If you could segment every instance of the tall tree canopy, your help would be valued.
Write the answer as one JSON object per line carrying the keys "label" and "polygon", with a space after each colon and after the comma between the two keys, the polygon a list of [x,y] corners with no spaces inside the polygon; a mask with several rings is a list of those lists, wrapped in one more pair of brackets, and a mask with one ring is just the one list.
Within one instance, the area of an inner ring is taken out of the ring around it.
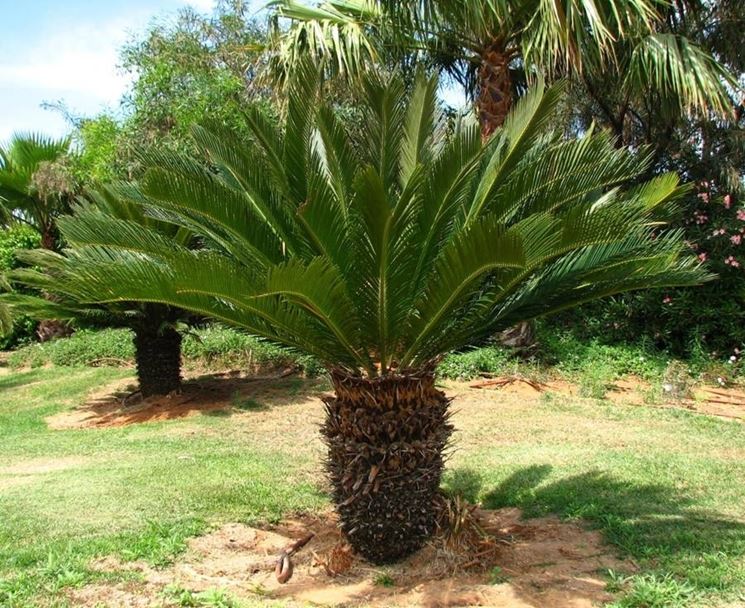
{"label": "tall tree canopy", "polygon": [[[713,109],[722,113],[729,105],[724,85],[731,77],[707,51],[683,36],[661,31],[669,5],[655,0],[607,0],[584,2],[573,0],[481,0],[463,3],[459,0],[409,1],[377,0],[329,0],[315,4],[293,0],[274,0],[268,4],[274,11],[275,37],[272,71],[280,77],[290,74],[305,57],[310,57],[329,74],[339,74],[354,79],[372,64],[410,64],[422,55],[435,65],[447,69],[476,99],[484,135],[489,135],[504,119],[513,99],[514,77],[520,82],[535,75],[605,74],[609,68],[614,77],[614,89],[622,95],[634,95],[650,86],[661,94],[666,102],[687,110]],[[282,18],[290,20],[289,28],[282,25]]]}

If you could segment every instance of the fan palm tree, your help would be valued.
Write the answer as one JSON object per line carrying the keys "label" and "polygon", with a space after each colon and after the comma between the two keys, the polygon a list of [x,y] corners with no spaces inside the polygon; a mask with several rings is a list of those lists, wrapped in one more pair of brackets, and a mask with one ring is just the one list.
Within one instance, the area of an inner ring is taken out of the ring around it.
{"label": "fan palm tree", "polygon": [[75,246],[68,254],[77,269],[76,296],[85,302],[149,301],[185,308],[243,328],[270,341],[314,355],[328,367],[335,395],[326,399],[326,420],[321,431],[328,448],[326,465],[343,531],[360,554],[379,564],[413,553],[434,532],[436,513],[435,502],[450,434],[448,399],[435,385],[435,365],[441,356],[516,323],[619,292],[663,285],[692,285],[708,278],[696,259],[685,256],[680,231],[666,231],[659,218],[680,192],[676,175],[664,175],[626,190],[617,187],[643,172],[647,157],[615,149],[608,133],[589,133],[575,141],[546,133],[563,88],[538,86],[521,100],[491,139],[483,144],[477,119],[463,119],[448,136],[437,102],[438,79],[419,72],[410,91],[398,75],[384,82],[372,77],[365,83],[363,141],[353,144],[344,125],[318,95],[318,80],[303,70],[290,90],[284,130],[277,128],[257,109],[248,109],[247,119],[254,138],[246,143],[216,124],[196,128],[192,134],[211,166],[171,154],[153,157],[142,184],[146,214],[191,229],[210,246],[192,251],[157,233],[139,230],[139,225],[82,213],[60,223],[66,239]]}
{"label": "fan palm tree", "polygon": [[67,212],[74,197],[74,184],[63,163],[65,157],[70,153],[71,142],[69,138],[56,139],[33,133],[14,135],[6,147],[0,147],[0,204],[7,219],[13,219],[30,225],[41,234],[41,246],[48,249],[57,249],[57,236],[56,219],[62,214]]}
{"label": "fan palm tree", "polygon": [[[465,2],[454,0],[326,0],[313,4],[299,0],[274,0],[269,2],[275,26],[274,56],[270,65],[275,77],[293,73],[299,63],[310,57],[329,74],[340,74],[354,80],[372,63],[409,63],[422,55],[454,76],[476,100],[484,138],[490,135],[505,119],[513,100],[513,73],[523,72],[523,77],[535,69],[544,74],[603,73],[610,67],[617,73],[616,86],[620,96],[630,98],[651,86],[661,94],[662,102],[683,110],[728,112],[732,106],[724,83],[734,84],[734,79],[711,55],[683,37],[662,31],[667,3],[656,0],[604,0],[589,2],[578,0],[481,0]],[[281,18],[290,19],[290,28],[280,28]]]}
{"label": "fan palm tree", "polygon": [[[75,195],[75,184],[64,162],[71,149],[71,138],[57,139],[34,133],[14,135],[6,147],[0,147],[0,214],[4,222],[20,222],[30,226],[39,233],[41,247],[51,250],[57,250],[60,244],[56,221],[59,216],[68,212]],[[42,341],[70,334],[70,328],[56,320],[42,318],[35,332]],[[2,312],[2,317],[7,320],[11,314],[7,309]]]}
{"label": "fan palm tree", "polygon": [[[10,291],[0,295],[0,310],[5,309],[7,322],[9,313],[17,312],[41,319],[54,319],[97,327],[125,327],[132,330],[139,391],[143,397],[167,394],[181,387],[181,335],[176,327],[178,323],[190,321],[194,316],[183,309],[156,302],[114,302],[98,305],[86,301],[79,290],[79,277],[87,272],[85,261],[69,251],[58,253],[43,248],[17,254],[29,267],[12,271],[8,278],[15,284],[33,288],[51,296],[46,298]],[[137,231],[138,237],[167,238],[178,247],[189,247],[194,241],[192,233],[186,229],[148,217],[143,212],[144,197],[137,189],[126,185],[101,189],[75,207],[77,222],[95,222],[100,225],[108,225],[113,230],[122,230],[120,236],[125,237],[128,231]],[[75,233],[76,222],[68,229],[70,236]]]}

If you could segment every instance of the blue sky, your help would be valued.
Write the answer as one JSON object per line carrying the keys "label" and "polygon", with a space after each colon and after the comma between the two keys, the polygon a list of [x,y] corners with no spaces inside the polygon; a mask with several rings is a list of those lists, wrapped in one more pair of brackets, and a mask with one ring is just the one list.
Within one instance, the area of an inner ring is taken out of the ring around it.
{"label": "blue sky", "polygon": [[127,77],[117,69],[119,48],[132,34],[143,31],[151,20],[172,14],[187,3],[203,13],[211,10],[214,0],[25,0],[0,0],[0,21],[2,28],[0,39],[0,142],[6,141],[13,131],[37,131],[57,135],[65,133],[68,128],[60,114],[40,107],[41,103],[63,100],[74,113],[87,115],[94,114],[106,107],[115,109],[128,83]]}
{"label": "blue sky", "polygon": [[[106,108],[117,110],[121,97],[128,85],[128,77],[117,68],[119,48],[134,34],[141,33],[153,19],[166,18],[187,4],[202,12],[210,12],[216,0],[0,0],[0,22],[2,29],[0,36],[0,143],[5,142],[14,131],[36,131],[52,135],[62,135],[70,129],[59,112],[42,109],[41,103],[63,101],[75,115],[93,115]],[[444,89],[443,96],[453,105],[460,106],[464,101],[462,93],[455,89]],[[267,0],[251,0],[258,10]]]}

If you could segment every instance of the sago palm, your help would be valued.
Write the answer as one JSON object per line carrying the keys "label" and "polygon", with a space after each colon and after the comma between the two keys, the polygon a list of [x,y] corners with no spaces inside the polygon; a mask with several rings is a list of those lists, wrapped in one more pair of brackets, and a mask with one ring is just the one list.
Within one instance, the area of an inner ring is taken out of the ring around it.
{"label": "sago palm", "polygon": [[196,128],[193,135],[209,164],[169,155],[154,156],[141,186],[148,215],[188,228],[203,239],[204,249],[190,250],[159,234],[141,231],[126,220],[109,221],[84,213],[61,224],[79,268],[77,293],[87,302],[150,301],[181,307],[236,325],[266,339],[317,356],[329,370],[335,395],[327,399],[323,436],[329,449],[326,464],[342,529],[353,546],[365,557],[382,564],[413,553],[435,530],[435,504],[450,432],[447,397],[435,387],[435,364],[444,353],[473,343],[515,323],[623,291],[663,285],[691,285],[708,278],[695,259],[685,255],[680,231],[665,231],[659,219],[679,191],[677,176],[665,175],[627,190],[618,188],[645,170],[646,156],[615,149],[606,133],[589,133],[579,140],[564,140],[546,130],[563,89],[538,86],[517,105],[497,134],[483,145],[477,119],[464,120],[447,128],[438,111],[437,79],[419,74],[408,92],[399,76],[385,82],[368,80],[362,105],[364,141],[352,144],[344,125],[319,98],[317,80],[303,72],[290,90],[285,129],[276,128],[255,108],[246,114],[254,138],[245,142],[215,125]]}
{"label": "sago palm", "polygon": [[[610,68],[618,75],[615,84],[620,97],[633,98],[644,88],[658,92],[663,102],[684,110],[729,111],[731,105],[724,83],[734,84],[733,78],[711,55],[683,37],[664,32],[663,21],[668,4],[657,0],[468,0],[327,0],[319,2],[296,0],[274,0],[268,3],[277,25],[271,67],[275,75],[291,74],[298,64],[310,57],[328,73],[355,79],[371,64],[405,62],[424,55],[434,64],[444,67],[475,97],[484,136],[488,136],[504,121],[513,99],[512,71],[517,69],[525,73],[564,74],[580,73],[603,74]],[[290,27],[282,27],[280,19],[290,20]]]}
{"label": "sago palm", "polygon": [[[11,313],[20,313],[39,319],[52,319],[96,327],[125,327],[132,330],[139,392],[144,397],[167,394],[181,387],[181,335],[177,329],[177,323],[190,321],[194,316],[180,308],[156,302],[119,301],[103,304],[88,302],[80,292],[80,277],[88,272],[84,258],[78,258],[73,250],[59,253],[43,249],[19,252],[19,258],[28,266],[10,272],[8,278],[13,285],[26,287],[47,294],[46,298],[10,290],[0,295],[0,306]],[[102,225],[122,226],[135,231],[140,239],[149,235],[169,239],[178,247],[188,247],[194,245],[194,236],[189,230],[148,217],[143,212],[144,199],[139,191],[125,184],[103,188],[84,199],[75,207],[77,221],[94,221]],[[75,234],[75,222],[69,229],[71,234]],[[59,221],[63,226],[66,220],[62,217]]]}

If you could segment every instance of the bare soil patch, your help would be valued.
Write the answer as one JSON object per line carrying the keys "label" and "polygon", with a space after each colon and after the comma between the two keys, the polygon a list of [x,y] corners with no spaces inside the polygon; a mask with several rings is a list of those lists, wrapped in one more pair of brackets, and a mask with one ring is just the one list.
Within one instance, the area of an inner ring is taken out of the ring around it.
{"label": "bare soil patch", "polygon": [[79,457],[71,456],[69,457],[41,458],[36,458],[30,459],[11,465],[0,467],[0,490],[25,484],[33,481],[37,476],[61,471],[78,467],[88,463],[90,459]]}
{"label": "bare soil patch", "polygon": [[[93,585],[69,591],[74,606],[89,607],[103,604],[110,608],[139,608],[164,597],[163,590],[172,585],[195,592],[221,588],[238,598],[282,600],[290,606],[312,604],[323,606],[416,607],[433,608],[463,606],[489,606],[495,608],[589,608],[612,598],[605,590],[602,571],[611,568],[618,571],[634,571],[634,565],[614,556],[610,548],[602,543],[599,533],[586,530],[576,523],[565,522],[553,517],[523,520],[518,509],[503,509],[496,511],[479,510],[477,514],[485,530],[499,540],[497,551],[488,563],[479,563],[477,569],[453,572],[442,539],[434,541],[417,554],[398,564],[381,568],[375,567],[354,556],[344,544],[332,513],[299,517],[268,528],[256,528],[238,524],[228,524],[210,534],[193,539],[183,560],[164,570],[153,570],[139,563],[126,566],[139,572],[144,582],[115,585]],[[294,576],[284,585],[277,582],[274,572],[276,557],[283,548],[310,532],[316,534],[310,544],[294,557]],[[118,569],[123,566],[107,560],[96,565],[100,569]],[[341,572],[333,576],[328,573],[329,563]]]}
{"label": "bare soil patch", "polygon": [[[60,429],[117,427],[126,425],[183,418],[204,413],[229,413],[244,409],[251,409],[254,415],[271,406],[304,403],[309,394],[299,395],[297,390],[288,390],[289,383],[303,383],[310,387],[319,405],[320,382],[307,380],[291,375],[291,370],[270,375],[254,376],[235,371],[196,376],[188,380],[179,392],[164,396],[142,399],[132,392],[136,387],[131,379],[118,380],[91,394],[84,404],[45,419],[51,428]],[[651,405],[646,397],[650,391],[650,385],[636,377],[615,381],[606,396],[607,400],[618,404],[671,408],[680,408],[699,413],[745,421],[745,391],[741,389],[700,387],[695,390],[695,398],[676,401],[660,401]],[[498,393],[500,402],[518,401],[526,405],[536,403],[545,392],[578,398],[579,390],[576,385],[561,379],[541,381],[515,376],[506,376],[465,383],[448,383],[447,392],[451,397],[467,396],[469,401],[476,400],[492,402],[494,398],[485,394]]]}
{"label": "bare soil patch", "polygon": [[[680,408],[703,414],[741,420],[745,421],[745,390],[729,387],[724,388],[698,387],[693,391],[693,399],[661,400],[657,403],[650,404],[646,396],[652,389],[651,385],[638,378],[630,377],[615,381],[606,395],[606,399],[614,403],[633,405],[669,408]],[[502,395],[535,400],[541,393],[548,392],[570,396],[579,396],[578,387],[564,380],[552,380],[545,382],[538,382],[530,379],[518,377],[500,377],[470,383],[468,387],[476,389],[495,389]]]}
{"label": "bare soil patch", "polygon": [[185,382],[181,390],[164,396],[155,396],[143,399],[133,392],[137,388],[131,379],[118,380],[89,395],[86,402],[72,409],[47,418],[48,425],[54,429],[118,427],[134,424],[183,418],[194,415],[219,411],[229,412],[242,404],[241,400],[259,395],[268,400],[277,399],[285,388],[280,381],[289,373],[281,373],[270,376],[245,376],[238,372],[224,372],[196,377]]}
{"label": "bare soil patch", "polygon": [[90,459],[74,456],[68,457],[38,458],[28,459],[16,464],[2,467],[0,467],[0,475],[30,476],[60,471],[81,466],[89,461]]}

